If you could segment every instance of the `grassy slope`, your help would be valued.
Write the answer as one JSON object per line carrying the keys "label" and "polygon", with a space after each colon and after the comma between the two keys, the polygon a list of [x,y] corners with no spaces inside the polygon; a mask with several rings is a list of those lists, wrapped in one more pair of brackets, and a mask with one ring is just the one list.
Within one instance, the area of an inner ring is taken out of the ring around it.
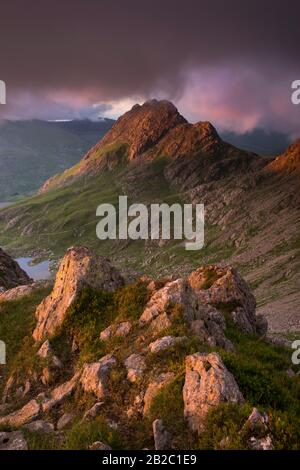
{"label": "grassy slope", "polygon": [[[226,262],[236,267],[249,282],[257,298],[259,307],[272,320],[273,312],[283,312],[282,319],[280,313],[276,314],[275,331],[295,330],[298,318],[288,319],[291,311],[295,311],[298,300],[300,268],[300,256],[299,233],[300,226],[299,209],[293,200],[294,183],[289,185],[284,181],[263,180],[252,185],[251,175],[245,175],[238,180],[229,177],[216,182],[212,191],[211,200],[206,207],[209,215],[213,214],[212,221],[207,218],[205,232],[205,247],[199,251],[186,251],[181,243],[172,241],[159,247],[154,243],[146,243],[142,241],[99,241],[96,236],[96,209],[99,204],[106,202],[117,204],[119,195],[127,194],[132,202],[187,202],[186,195],[177,192],[176,188],[170,187],[163,175],[165,160],[161,159],[144,167],[128,168],[122,163],[114,169],[95,178],[81,179],[69,186],[26,199],[2,211],[0,219],[0,244],[12,254],[19,255],[46,250],[51,252],[43,256],[61,257],[69,246],[77,244],[86,244],[96,252],[109,256],[116,265],[124,269],[131,275],[143,273],[167,275],[171,272],[182,276],[199,264]],[[228,219],[226,223],[217,223],[223,215]],[[231,197],[237,189],[242,192],[236,197]]]}

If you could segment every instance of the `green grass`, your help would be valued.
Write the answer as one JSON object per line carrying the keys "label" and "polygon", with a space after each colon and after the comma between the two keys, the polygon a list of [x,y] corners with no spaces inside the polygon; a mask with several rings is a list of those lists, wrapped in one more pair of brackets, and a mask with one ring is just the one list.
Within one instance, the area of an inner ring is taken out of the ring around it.
{"label": "green grass", "polygon": [[[20,370],[25,374],[27,370],[32,369],[36,358],[35,354],[32,354],[33,349],[37,347],[34,343],[31,335],[35,325],[36,320],[34,315],[36,307],[49,292],[50,288],[41,288],[34,291],[29,295],[18,300],[0,304],[0,339],[6,343],[7,366],[0,366],[3,371],[4,377],[8,377],[12,371]],[[1,392],[6,381],[1,379],[0,392]]]}
{"label": "green grass", "polygon": [[236,353],[231,353],[222,351],[221,354],[225,364],[233,374],[247,402],[254,406],[262,406],[262,407],[289,413],[291,420],[296,416],[300,417],[300,381],[289,378],[286,373],[287,369],[292,368],[299,369],[299,366],[293,366],[291,362],[291,357],[292,351],[284,348],[267,343],[255,336],[243,334],[230,325],[227,329],[227,336],[234,344],[236,348]]}
{"label": "green grass", "polygon": [[83,289],[79,295],[76,301],[70,308],[64,320],[62,327],[52,339],[53,346],[57,352],[61,355],[65,354],[66,347],[74,338],[77,343],[80,351],[78,363],[90,362],[97,360],[105,354],[107,350],[107,345],[100,340],[100,332],[114,322],[136,319],[140,317],[147,299],[147,292],[144,284],[140,282],[125,286],[120,288],[114,293],[99,291],[89,288]]}
{"label": "green grass", "polygon": [[108,426],[101,417],[91,422],[81,423],[77,423],[67,432],[65,442],[63,446],[63,450],[87,450],[89,446],[94,442],[99,441],[106,443],[114,449],[117,449],[121,447],[119,436],[118,438],[118,433]]}

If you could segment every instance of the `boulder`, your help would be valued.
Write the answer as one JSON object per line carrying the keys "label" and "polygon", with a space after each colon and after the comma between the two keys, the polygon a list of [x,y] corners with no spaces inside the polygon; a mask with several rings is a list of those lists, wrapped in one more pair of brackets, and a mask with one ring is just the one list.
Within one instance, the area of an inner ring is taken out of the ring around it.
{"label": "boulder", "polygon": [[108,327],[100,333],[100,339],[103,341],[107,341],[113,338],[114,337],[124,337],[128,335],[130,333],[132,326],[131,322],[127,321],[122,322],[117,324],[113,324]]}
{"label": "boulder", "polygon": [[46,340],[41,346],[37,353],[38,356],[42,358],[46,358],[53,354],[53,353],[49,340]]}
{"label": "boulder", "polygon": [[107,393],[107,384],[110,370],[116,366],[117,362],[115,358],[110,354],[104,356],[100,361],[92,363],[88,363],[84,364],[82,374],[80,380],[83,390],[88,393],[93,393],[97,398],[101,400],[106,397]]}
{"label": "boulder", "polygon": [[151,343],[150,343],[148,347],[151,353],[157,353],[165,350],[170,348],[179,343],[185,342],[184,341],[188,338],[184,337],[165,336],[165,337],[160,338],[155,341]]}
{"label": "boulder", "polygon": [[80,375],[80,372],[77,372],[70,380],[60,385],[52,390],[49,398],[44,398],[42,405],[43,412],[47,412],[64,401],[68,397],[73,393],[78,383]]}
{"label": "boulder", "polygon": [[11,451],[20,450],[28,450],[28,446],[26,441],[21,431],[15,431],[11,432],[0,432],[0,450],[7,450]]}
{"label": "boulder", "polygon": [[18,286],[0,293],[0,303],[4,302],[13,301],[21,298],[31,294],[37,287],[37,283],[32,283],[34,284],[22,285]]}
{"label": "boulder", "polygon": [[146,415],[150,412],[152,402],[155,397],[160,391],[162,389],[167,385],[174,379],[175,375],[175,374],[171,372],[167,372],[161,374],[155,379],[151,382],[149,384],[146,390],[144,398],[144,406],[143,411],[144,415]]}
{"label": "boulder", "polygon": [[[194,317],[198,302],[196,297],[189,285],[185,280],[180,278],[174,281],[169,282],[163,287],[157,291],[154,292],[147,304],[139,321],[141,326],[148,324],[154,320],[158,320],[159,321],[162,316],[162,326],[161,330],[165,329],[166,325],[171,326],[171,319],[169,314],[169,309],[170,305],[181,305],[183,315],[186,320],[192,320]],[[169,325],[166,321],[167,318],[169,321]],[[156,326],[160,326],[159,325],[158,321]]]}
{"label": "boulder", "polygon": [[155,447],[155,450],[167,450],[171,448],[171,444],[172,438],[171,434],[165,429],[163,422],[161,419],[156,419],[152,424]]}
{"label": "boulder", "polygon": [[197,295],[200,302],[218,307],[223,306],[238,327],[247,333],[256,333],[257,331],[255,311],[256,307],[256,301],[247,284],[233,268],[229,267],[220,267],[213,265],[208,266],[203,266],[192,272],[188,278],[189,284]]}
{"label": "boulder", "polygon": [[190,323],[190,329],[193,335],[198,336],[203,342],[207,342],[212,348],[218,346],[230,351],[234,351],[234,347],[231,341],[226,338],[225,333],[226,327],[226,323],[223,315],[215,308],[209,305],[199,303],[196,314],[198,318]]}
{"label": "boulder", "polygon": [[47,336],[51,336],[62,324],[68,309],[76,299],[81,290],[85,287],[89,287],[111,291],[123,285],[123,280],[120,274],[110,263],[107,259],[94,254],[87,247],[73,247],[67,251],[60,265],[56,278],[54,288],[50,295],[43,300],[36,310],[37,324],[33,334],[34,339],[38,341]]}
{"label": "boulder", "polygon": [[209,411],[221,403],[244,403],[244,399],[232,374],[227,370],[220,357],[217,353],[203,354],[197,353],[186,357],[186,370],[185,383],[183,389],[184,414],[191,429],[200,433],[204,431],[206,418]]}
{"label": "boulder", "polygon": [[20,409],[6,416],[0,417],[0,425],[6,425],[10,426],[17,427],[21,426],[35,419],[39,416],[41,409],[40,404],[34,399],[33,399]]}
{"label": "boulder", "polygon": [[250,450],[272,450],[274,449],[273,440],[271,435],[268,435],[262,438],[251,437],[248,441],[248,446]]}
{"label": "boulder", "polygon": [[112,450],[112,449],[109,445],[105,443],[100,441],[96,441],[89,446],[89,450]]}
{"label": "boulder", "polygon": [[74,421],[75,417],[74,413],[64,413],[59,419],[56,426],[57,428],[57,430],[61,430],[65,428],[71,424]]}
{"label": "boulder", "polygon": [[146,363],[144,358],[141,354],[137,354],[135,353],[131,355],[126,359],[125,358],[124,364],[127,370],[127,377],[130,382],[134,383],[140,381],[142,378],[146,369]]}
{"label": "boulder", "polygon": [[242,429],[242,432],[246,430],[250,432],[261,433],[265,434],[269,429],[269,417],[267,413],[262,414],[254,407],[252,411],[244,425]]}
{"label": "boulder", "polygon": [[103,402],[98,402],[94,404],[91,408],[84,413],[82,420],[85,421],[90,421],[94,419],[100,414],[101,410],[103,407],[104,402],[102,401]]}
{"label": "boulder", "polygon": [[24,424],[24,428],[28,430],[33,433],[48,434],[52,434],[50,433],[54,432],[54,427],[52,423],[47,422],[43,420],[37,420],[35,421],[34,421],[25,425]]}
{"label": "boulder", "polygon": [[[62,364],[59,358],[55,355],[54,354],[50,344],[49,340],[46,340],[41,346],[37,353],[38,356],[43,359],[48,359],[52,362],[50,362],[51,367],[61,369],[63,365]],[[47,366],[43,370],[42,381],[45,385],[49,383],[50,381],[51,372]]]}

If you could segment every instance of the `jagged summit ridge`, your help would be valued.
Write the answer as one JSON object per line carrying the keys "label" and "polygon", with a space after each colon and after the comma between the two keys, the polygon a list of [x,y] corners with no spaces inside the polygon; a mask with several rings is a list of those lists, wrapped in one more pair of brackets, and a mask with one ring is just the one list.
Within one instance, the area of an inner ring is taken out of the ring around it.
{"label": "jagged summit ridge", "polygon": [[158,143],[160,139],[179,124],[183,124],[187,122],[184,117],[180,115],[176,107],[170,102],[165,100],[161,101],[154,100],[150,100],[141,105],[134,105],[132,109],[120,117],[113,126],[112,128],[96,146],[104,146],[116,142],[125,142],[129,145],[128,154],[128,159],[131,160],[137,158],[154,145]]}
{"label": "jagged summit ridge", "polygon": [[289,146],[285,152],[270,163],[267,167],[267,169],[273,172],[279,173],[290,174],[300,174],[300,139],[299,139]]}
{"label": "jagged summit ridge", "polygon": [[84,157],[78,164],[60,175],[56,175],[45,183],[40,192],[56,187],[63,186],[70,183],[78,177],[98,174],[105,169],[111,169],[121,161],[132,162],[142,162],[152,160],[163,156],[174,159],[178,157],[194,155],[217,156],[222,152],[225,156],[234,147],[224,143],[211,123],[205,121],[191,124],[182,116],[174,105],[168,101],[149,100],[142,105],[136,104],[127,112],[118,119],[111,129]]}

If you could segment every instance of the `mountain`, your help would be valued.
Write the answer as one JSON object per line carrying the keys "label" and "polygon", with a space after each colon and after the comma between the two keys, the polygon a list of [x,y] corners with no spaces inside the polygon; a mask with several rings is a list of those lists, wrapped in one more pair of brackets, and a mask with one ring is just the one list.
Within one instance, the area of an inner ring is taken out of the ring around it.
{"label": "mountain", "polygon": [[275,173],[291,175],[292,174],[300,174],[300,139],[288,147],[288,149],[283,154],[279,156],[268,165],[268,170]]}
{"label": "mountain", "polygon": [[109,130],[114,120],[105,119],[95,122],[89,120],[61,122],[51,122],[35,120],[31,121],[0,121],[0,202],[20,195],[31,193],[37,190],[44,181],[52,175],[63,170],[77,162],[81,156]]}
{"label": "mountain", "polygon": [[[258,312],[267,316],[272,332],[300,331],[299,300],[300,264],[299,260],[300,242],[300,213],[299,174],[294,171],[273,171],[278,160],[240,149],[224,141],[209,122],[188,123],[170,102],[153,100],[141,106],[137,105],[117,120],[105,136],[73,167],[47,181],[42,187],[39,194],[0,211],[0,242],[10,254],[48,257],[58,259],[71,245],[84,244],[98,253],[110,257],[128,278],[134,279],[141,273],[168,276],[170,272],[182,276],[201,264],[229,264],[238,269],[250,284],[258,301]],[[118,197],[124,194],[128,196],[128,203],[137,202],[148,204],[155,202],[205,203],[205,245],[201,251],[186,251],[180,240],[112,240],[99,241],[96,236],[96,207],[102,203],[112,203],[118,208]],[[299,147],[295,145],[278,159],[284,162],[296,161],[299,156]]]}
{"label": "mountain", "polygon": [[254,152],[261,155],[272,156],[282,154],[289,145],[290,143],[290,139],[288,135],[284,133],[276,131],[267,131],[261,128],[255,128],[251,130],[243,133],[239,133],[226,131],[221,132],[220,134],[223,139],[242,149]]}
{"label": "mountain", "polygon": [[[241,165],[245,168],[256,160],[255,156],[248,152],[239,150],[221,139],[212,125],[207,122],[200,122],[196,124],[189,124],[179,113],[175,106],[167,101],[150,100],[142,105],[136,105],[117,120],[110,130],[84,157],[78,164],[62,173],[53,177],[44,184],[40,192],[70,184],[78,178],[100,174],[105,170],[110,169],[122,163],[133,163],[138,164],[166,158],[170,169],[180,167],[180,171],[189,168],[192,172],[203,173],[204,168],[210,166],[209,171],[219,172],[215,165],[216,161],[220,169],[222,161],[226,161],[225,167]],[[192,159],[197,168],[187,165]],[[202,178],[206,179],[202,173]]]}

